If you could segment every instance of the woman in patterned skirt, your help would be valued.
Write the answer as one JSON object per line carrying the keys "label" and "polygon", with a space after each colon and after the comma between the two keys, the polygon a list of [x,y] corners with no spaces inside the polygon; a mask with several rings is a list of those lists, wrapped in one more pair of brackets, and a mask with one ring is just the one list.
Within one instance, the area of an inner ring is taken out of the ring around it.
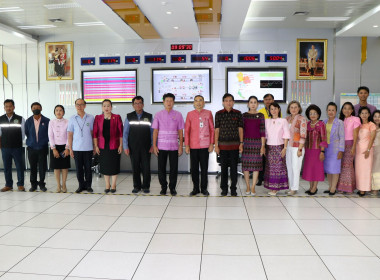
{"label": "woman in patterned skirt", "polygon": [[264,187],[271,190],[268,194],[272,196],[275,196],[279,190],[288,189],[289,187],[288,180],[288,176],[285,157],[288,143],[290,136],[289,126],[287,120],[279,117],[281,114],[281,107],[275,102],[269,106],[271,119],[265,119],[265,129],[267,142],[267,155],[264,178]]}
{"label": "woman in patterned skirt", "polygon": [[[258,100],[256,96],[250,96],[248,100],[248,105],[249,111],[243,114],[244,142],[242,157],[241,159],[242,163],[242,168],[247,188],[246,189],[246,194],[256,195],[255,188],[257,181],[259,173],[262,169],[262,157],[265,153],[265,119],[263,114],[257,111],[258,105]],[[250,176],[249,172],[253,172],[253,180],[252,187],[250,187],[250,181],[249,176]]]}
{"label": "woman in patterned skirt", "polygon": [[380,110],[376,110],[373,114],[373,120],[376,126],[376,137],[373,146],[373,156],[372,175],[372,193],[373,195],[377,195],[380,188]]}
{"label": "woman in patterned skirt", "polygon": [[354,165],[354,157],[356,150],[356,145],[358,137],[359,128],[361,123],[359,118],[355,116],[354,105],[350,102],[345,102],[342,107],[340,113],[340,120],[344,121],[345,139],[345,148],[342,159],[341,171],[337,185],[337,189],[340,194],[344,192],[350,194],[354,191],[356,187]]}

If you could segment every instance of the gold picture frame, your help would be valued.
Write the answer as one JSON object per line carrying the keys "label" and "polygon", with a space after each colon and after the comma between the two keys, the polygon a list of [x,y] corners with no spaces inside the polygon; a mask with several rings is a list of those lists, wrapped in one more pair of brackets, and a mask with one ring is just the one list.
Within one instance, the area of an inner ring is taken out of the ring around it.
{"label": "gold picture frame", "polygon": [[46,72],[46,80],[73,80],[73,76],[74,71],[73,66],[73,41],[67,41],[65,42],[47,42],[45,45]]}
{"label": "gold picture frame", "polygon": [[296,80],[327,80],[327,39],[297,39],[297,45],[296,52],[297,50],[296,73]]}

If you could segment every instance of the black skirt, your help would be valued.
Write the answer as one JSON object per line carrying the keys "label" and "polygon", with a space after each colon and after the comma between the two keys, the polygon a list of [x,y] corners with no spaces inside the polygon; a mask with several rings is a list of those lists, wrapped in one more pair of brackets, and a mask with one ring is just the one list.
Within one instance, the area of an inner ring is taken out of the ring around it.
{"label": "black skirt", "polygon": [[104,149],[100,149],[99,163],[100,167],[100,173],[104,175],[110,175],[108,176],[116,175],[120,173],[120,157],[121,155],[119,154],[117,149],[111,150],[108,148]]}
{"label": "black skirt", "polygon": [[70,155],[66,156],[64,159],[61,154],[65,151],[65,145],[55,145],[56,149],[60,155],[60,157],[59,158],[55,158],[52,149],[50,152],[50,168],[53,169],[67,169],[71,167],[70,164]]}

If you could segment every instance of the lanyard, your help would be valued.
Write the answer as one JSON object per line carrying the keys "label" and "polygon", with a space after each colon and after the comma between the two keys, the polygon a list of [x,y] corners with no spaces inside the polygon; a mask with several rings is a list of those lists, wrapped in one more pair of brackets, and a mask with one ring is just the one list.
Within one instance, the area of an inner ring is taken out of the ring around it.
{"label": "lanyard", "polygon": [[87,116],[86,114],[83,125],[81,128],[77,119],[78,118],[75,118],[79,128],[80,128],[81,132],[81,137],[83,137],[83,130],[86,123],[86,120]]}

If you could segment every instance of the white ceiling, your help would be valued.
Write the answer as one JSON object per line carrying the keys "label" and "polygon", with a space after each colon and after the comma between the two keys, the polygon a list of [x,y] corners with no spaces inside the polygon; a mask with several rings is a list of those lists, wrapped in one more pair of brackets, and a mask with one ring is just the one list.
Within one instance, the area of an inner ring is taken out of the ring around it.
{"label": "white ceiling", "polygon": [[[330,28],[337,30],[337,36],[380,36],[380,27],[374,29],[373,25],[380,25],[380,15],[379,0],[246,0],[222,0],[222,16],[220,37],[225,38],[233,37],[237,38],[242,34],[250,33],[256,28]],[[41,29],[32,29],[24,30],[25,33],[35,36],[53,36],[59,34],[70,34],[93,33],[113,32],[125,40],[132,40],[141,39],[132,29],[101,0],[0,0],[0,8],[13,7],[20,7],[23,11],[0,12],[0,23],[12,28],[7,34],[0,33],[0,44],[8,44],[20,39],[12,37],[12,31],[19,30],[18,26],[33,25],[55,25],[55,28]],[[198,26],[195,20],[192,0],[134,0],[147,17],[162,38],[178,39],[199,38]],[[317,22],[307,21],[307,17],[347,17],[346,21],[337,21]],[[44,5],[66,3],[73,5],[80,4],[75,7],[59,9],[47,9]],[[274,22],[266,21],[251,21],[247,20],[259,17],[283,17],[283,21]],[[73,24],[84,22],[102,22],[105,24],[100,26],[79,27]],[[303,11],[309,12],[307,16],[293,16],[294,12]],[[48,20],[53,18],[60,18],[65,22],[59,23],[53,23]],[[168,10],[172,14],[167,14]]]}

